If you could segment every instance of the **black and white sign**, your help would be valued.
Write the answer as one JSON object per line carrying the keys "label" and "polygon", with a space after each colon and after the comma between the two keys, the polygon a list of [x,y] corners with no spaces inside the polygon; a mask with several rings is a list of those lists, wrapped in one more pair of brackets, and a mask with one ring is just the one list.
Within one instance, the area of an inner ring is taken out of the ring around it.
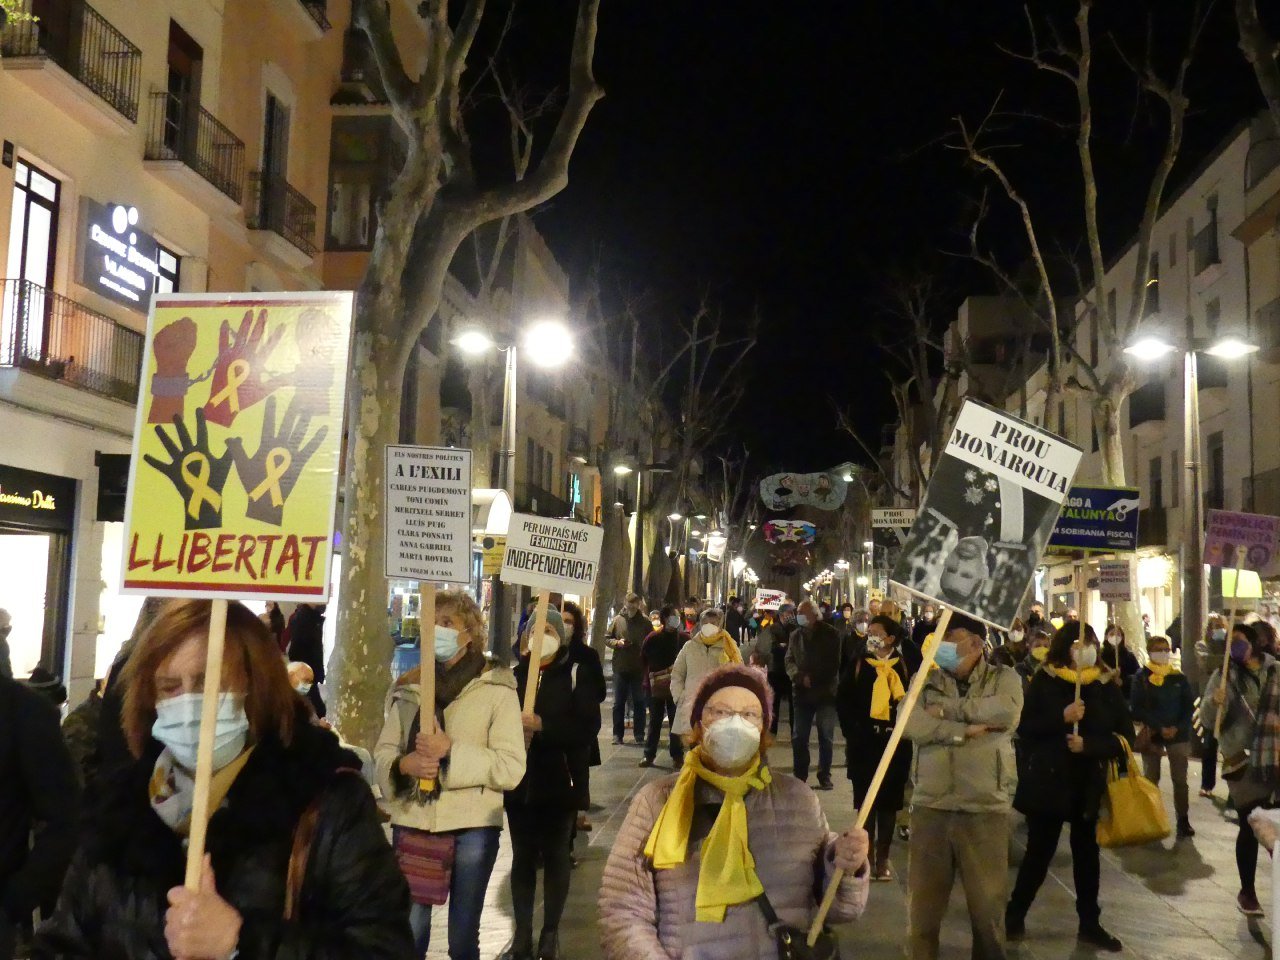
{"label": "black and white sign", "polygon": [[84,212],[80,282],[86,287],[119,304],[142,313],[148,312],[159,272],[160,245],[152,235],[138,228],[139,215],[136,208],[119,204],[105,205],[85,197],[82,201]]}
{"label": "black and white sign", "polygon": [[1065,500],[1082,454],[1079,447],[1008,414],[972,400],[965,401],[930,482],[916,522],[889,578],[912,593],[941,603],[1004,631],[1010,628]]}
{"label": "black and white sign", "polygon": [[1127,559],[1117,561],[1099,561],[1097,586],[1101,600],[1106,603],[1126,602],[1133,599],[1131,564]]}
{"label": "black and white sign", "polygon": [[896,508],[876,508],[871,511],[871,524],[873,529],[909,528],[913,525],[917,518],[917,513],[916,509]]}
{"label": "black and white sign", "polygon": [[590,525],[523,514],[513,514],[510,521],[500,577],[502,581],[557,592],[581,595],[592,591],[598,575],[603,529]]}
{"label": "black and white sign", "polygon": [[469,583],[472,551],[471,514],[472,450],[402,445],[387,445],[386,450],[386,576],[390,578],[464,584]]}

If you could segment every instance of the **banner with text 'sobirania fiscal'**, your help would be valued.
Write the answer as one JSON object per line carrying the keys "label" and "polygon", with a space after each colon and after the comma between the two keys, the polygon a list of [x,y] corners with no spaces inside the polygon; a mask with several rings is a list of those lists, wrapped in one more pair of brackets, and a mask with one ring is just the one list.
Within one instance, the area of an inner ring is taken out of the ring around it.
{"label": "banner with text 'sobirania fiscal'", "polygon": [[149,317],[128,486],[122,588],[127,593],[173,596],[324,601],[328,595],[352,314],[352,293],[327,291],[271,294],[157,295]]}

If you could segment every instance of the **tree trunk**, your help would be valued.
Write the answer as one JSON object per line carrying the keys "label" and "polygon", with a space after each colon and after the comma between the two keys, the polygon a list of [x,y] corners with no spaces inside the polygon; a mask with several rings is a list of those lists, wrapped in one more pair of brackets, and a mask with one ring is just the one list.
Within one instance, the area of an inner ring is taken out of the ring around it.
{"label": "tree trunk", "polygon": [[1116,399],[1114,395],[1103,395],[1096,398],[1094,402],[1094,420],[1099,432],[1099,445],[1102,456],[1102,484],[1110,486],[1124,486],[1126,473],[1124,458],[1121,412],[1123,408],[1123,398]]}
{"label": "tree trunk", "polygon": [[604,639],[613,611],[619,607],[627,589],[628,562],[630,555],[628,551],[629,539],[626,535],[624,508],[617,504],[611,504],[605,509],[600,566],[593,599],[592,645],[603,658],[605,653]]}
{"label": "tree trunk", "polygon": [[1280,136],[1280,64],[1277,60],[1275,40],[1268,34],[1260,21],[1255,0],[1235,0],[1235,11],[1241,50],[1253,69],[1261,91],[1267,103],[1276,134]]}
{"label": "tree trunk", "polygon": [[381,513],[385,460],[383,448],[399,441],[400,401],[404,371],[398,366],[396,345],[387,337],[366,331],[356,334],[352,362],[352,374],[348,402],[348,428],[344,490],[346,521],[336,645],[329,666],[328,680],[335,724],[349,742],[371,748],[383,723],[383,702],[389,681],[393,648],[386,613],[387,584],[384,559],[384,519]]}

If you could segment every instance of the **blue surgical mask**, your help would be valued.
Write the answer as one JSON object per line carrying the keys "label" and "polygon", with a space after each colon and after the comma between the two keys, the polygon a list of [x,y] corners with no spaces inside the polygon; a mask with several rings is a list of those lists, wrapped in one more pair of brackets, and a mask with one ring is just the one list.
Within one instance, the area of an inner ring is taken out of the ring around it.
{"label": "blue surgical mask", "polygon": [[434,629],[434,654],[437,662],[446,662],[452,659],[458,652],[460,648],[459,639],[459,631],[453,628],[437,625]]}
{"label": "blue surgical mask", "polygon": [[939,645],[935,657],[936,664],[943,670],[950,672],[954,672],[961,662],[956,642],[943,640]]}
{"label": "blue surgical mask", "polygon": [[1213,640],[1218,641],[1226,640],[1226,632],[1225,628],[1216,628],[1211,631],[1210,635]]}
{"label": "blue surgical mask", "polygon": [[807,615],[803,614],[797,614],[795,619],[796,624],[800,627],[807,627],[809,624],[809,619]]}
{"label": "blue surgical mask", "polygon": [[[190,693],[159,701],[156,705],[156,719],[152,728],[152,735],[167,748],[179,765],[194,773],[196,766],[204,693]],[[219,695],[213,751],[213,770],[220,770],[240,755],[246,744],[249,727],[242,696],[224,692]]]}

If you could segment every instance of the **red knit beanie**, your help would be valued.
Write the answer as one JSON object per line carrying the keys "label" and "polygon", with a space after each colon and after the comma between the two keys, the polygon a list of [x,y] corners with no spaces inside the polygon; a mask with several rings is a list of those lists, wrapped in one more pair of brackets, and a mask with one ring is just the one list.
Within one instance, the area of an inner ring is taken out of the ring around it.
{"label": "red knit beanie", "polygon": [[733,686],[743,687],[757,696],[763,708],[763,729],[767,731],[771,727],[773,705],[771,689],[768,684],[765,674],[754,668],[738,663],[730,663],[713,670],[704,677],[695,691],[692,703],[690,718],[691,725],[699,723],[705,704],[715,692],[723,688]]}

